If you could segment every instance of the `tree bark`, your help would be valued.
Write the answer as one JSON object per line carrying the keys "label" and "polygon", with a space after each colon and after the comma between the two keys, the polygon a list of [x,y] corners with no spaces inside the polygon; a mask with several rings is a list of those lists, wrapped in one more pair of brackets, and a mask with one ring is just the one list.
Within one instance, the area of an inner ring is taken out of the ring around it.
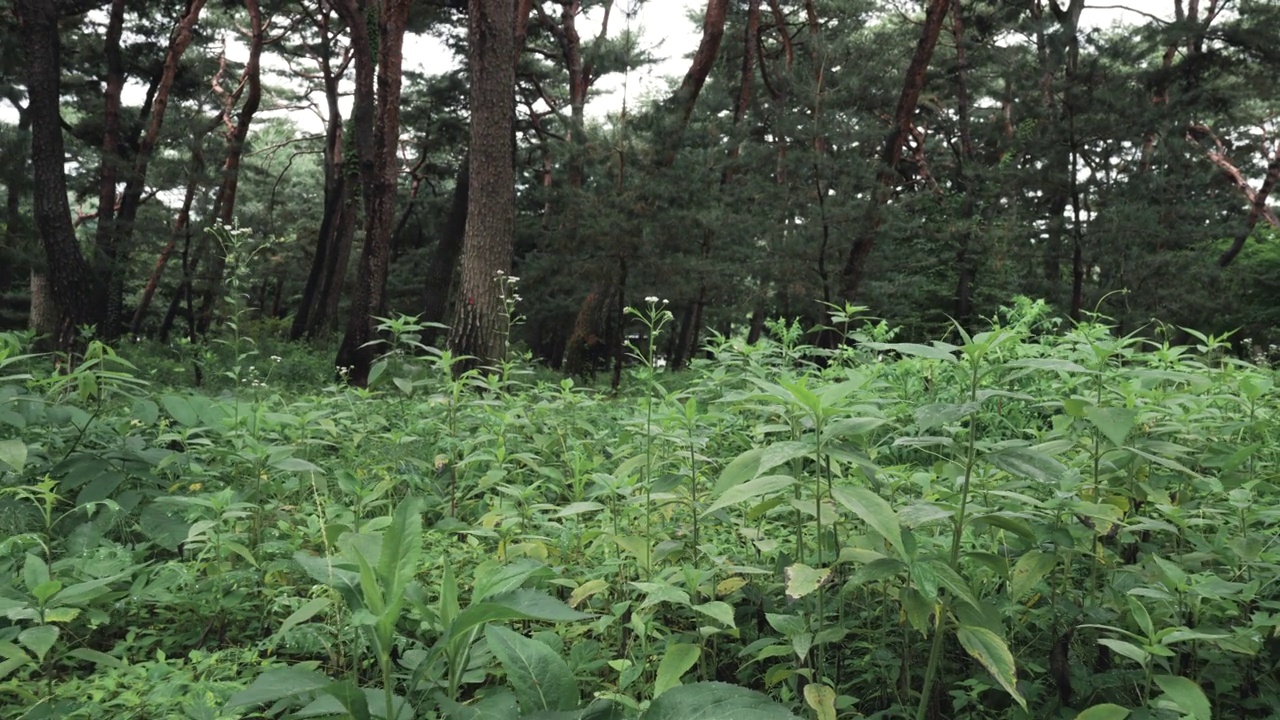
{"label": "tree bark", "polygon": [[188,0],[186,10],[173,31],[165,57],[162,74],[156,88],[145,131],[139,143],[132,170],[127,179],[120,200],[118,215],[105,244],[100,251],[109,263],[103,273],[107,295],[104,332],[107,338],[119,336],[123,320],[123,280],[121,269],[127,256],[146,180],[150,160],[157,144],[181,58],[194,38],[194,27],[207,0]]}
{"label": "tree bark", "polygon": [[841,276],[841,297],[848,302],[856,299],[866,268],[867,260],[874,245],[883,219],[883,209],[892,195],[895,181],[898,176],[897,166],[901,159],[903,144],[910,133],[919,99],[925,83],[925,78],[950,0],[930,0],[919,40],[908,68],[894,116],[894,123],[887,137],[880,155],[880,167],[877,178],[877,187],[868,206],[862,229],[851,245]]}
{"label": "tree bark", "polygon": [[[103,124],[99,178],[99,191],[95,238],[96,256],[93,263],[104,277],[113,278],[112,271],[116,263],[115,220],[119,166],[122,161],[120,154],[120,126],[121,94],[124,82],[121,42],[125,4],[124,0],[112,0],[103,48],[107,71],[104,95]],[[109,308],[105,335],[114,337],[113,319]]]}
{"label": "tree bark", "polygon": [[[452,290],[457,261],[462,249],[467,225],[467,216],[469,201],[470,161],[467,155],[459,168],[455,182],[451,205],[426,274],[422,319],[429,323],[443,323],[448,317],[448,301]],[[438,328],[430,327],[423,331],[423,343],[433,347],[441,334]]]}
{"label": "tree bark", "polygon": [[703,20],[702,36],[689,69],[683,78],[680,85],[666,103],[669,110],[674,113],[675,124],[662,132],[666,139],[659,160],[659,167],[668,167],[674,163],[682,139],[701,91],[718,55],[725,28],[729,0],[708,0]]}
{"label": "tree bark", "polygon": [[[378,7],[378,39],[376,113],[375,117],[373,75],[370,36],[364,22],[363,6],[356,0],[342,0],[337,7],[352,31],[357,81],[355,112],[357,144],[365,190],[366,220],[365,239],[345,335],[335,361],[337,366],[348,368],[347,382],[357,386],[367,386],[369,371],[379,350],[369,344],[374,338],[374,318],[383,311],[383,302],[395,215],[394,210],[398,168],[399,117],[402,74],[402,51],[411,0],[384,0]],[[362,107],[362,97],[368,106]]]}
{"label": "tree bark", "polygon": [[315,20],[319,34],[316,58],[320,67],[327,108],[325,158],[325,203],[311,268],[290,332],[291,339],[313,338],[336,327],[337,309],[345,279],[355,225],[353,183],[344,162],[344,127],[339,101],[341,76],[351,59],[349,51],[345,53],[335,69],[332,48],[336,36],[330,33],[330,8],[322,6]]}
{"label": "tree bark", "polygon": [[70,215],[64,166],[65,154],[60,113],[61,47],[56,4],[45,0],[16,0],[15,7],[27,55],[26,79],[31,123],[33,197],[35,221],[48,264],[48,277],[58,315],[57,332],[52,342],[59,350],[71,350],[77,342],[77,326],[98,326],[103,320],[100,283],[79,249]]}
{"label": "tree bark", "polygon": [[460,287],[449,344],[453,354],[470,358],[454,366],[460,373],[476,367],[493,367],[505,360],[510,322],[501,296],[500,275],[511,271],[515,214],[515,177],[513,164],[515,21],[511,0],[469,0],[469,54],[471,77],[470,108],[471,119],[470,172],[467,223],[461,260]]}
{"label": "tree bark", "polygon": [[[215,220],[224,227],[233,225],[241,163],[247,137],[254,117],[260,105],[262,96],[260,62],[265,39],[265,28],[258,0],[244,0],[250,19],[249,55],[242,76],[242,83],[248,90],[235,124],[226,135],[226,153],[222,168],[222,178],[215,197]],[[223,276],[226,270],[227,250],[219,241],[213,244],[207,284],[202,294],[196,329],[199,334],[207,333],[213,321],[214,310],[223,290]],[[224,115],[229,123],[231,107],[227,107]]]}

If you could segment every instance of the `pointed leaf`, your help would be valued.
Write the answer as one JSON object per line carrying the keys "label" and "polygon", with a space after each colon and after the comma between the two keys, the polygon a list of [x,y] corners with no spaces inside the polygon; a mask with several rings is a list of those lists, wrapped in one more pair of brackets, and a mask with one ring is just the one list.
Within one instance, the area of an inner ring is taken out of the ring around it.
{"label": "pointed leaf", "polygon": [[521,711],[526,714],[543,710],[568,711],[578,708],[580,697],[575,679],[566,662],[547,645],[500,626],[491,624],[485,627],[485,637],[490,650],[503,666],[508,680],[516,694]]}
{"label": "pointed leaf", "polygon": [[804,695],[806,703],[816,714],[817,720],[837,720],[837,714],[835,706],[836,694],[833,688],[819,683],[811,683],[805,686]]}
{"label": "pointed leaf", "polygon": [[1067,467],[1054,458],[1040,451],[1027,447],[1010,447],[985,455],[986,459],[996,467],[1012,475],[1050,485],[1057,484],[1068,471]]}
{"label": "pointed leaf", "polygon": [[681,643],[675,643],[668,646],[665,654],[658,667],[653,694],[654,699],[658,697],[668,690],[680,685],[680,679],[697,661],[702,649],[693,644]]}
{"label": "pointed leaf", "polygon": [[729,628],[735,628],[736,626],[733,607],[727,603],[722,601],[712,601],[702,604],[693,606],[694,610],[718,621]]}
{"label": "pointed leaf", "polygon": [[781,491],[795,484],[795,480],[789,476],[779,475],[769,475],[756,478],[747,482],[730,487],[706,509],[707,514],[728,506]]}
{"label": "pointed leaf", "polygon": [[1197,720],[1211,720],[1211,706],[1205,694],[1198,684],[1192,680],[1184,677],[1169,675],[1156,675],[1154,679],[1156,683],[1165,694],[1164,698],[1169,700],[1178,706],[1183,712]]}
{"label": "pointed leaf", "polygon": [[1076,720],[1124,720],[1131,714],[1130,710],[1121,706],[1109,703],[1105,703],[1090,707],[1076,716]]}
{"label": "pointed leaf", "polygon": [[786,568],[785,572],[786,578],[786,595],[792,599],[798,599],[809,595],[828,579],[831,573],[831,568],[816,569],[801,563],[796,563]]}
{"label": "pointed leaf", "polygon": [[14,438],[0,441],[0,463],[6,466],[16,474],[20,474],[25,466],[28,454],[28,447],[22,440]]}
{"label": "pointed leaf", "polygon": [[37,660],[42,662],[47,654],[55,644],[60,634],[59,628],[53,625],[41,625],[28,628],[18,634],[17,641],[36,655]]}
{"label": "pointed leaf", "polygon": [[1015,565],[1010,575],[1009,596],[1015,602],[1022,598],[1044,578],[1057,564],[1057,555],[1037,550],[1031,550],[1024,554]]}
{"label": "pointed leaf", "polygon": [[671,689],[652,702],[647,710],[640,716],[640,720],[798,720],[788,710],[761,693],[731,684],[716,682],[703,682],[685,685]]}
{"label": "pointed leaf", "polygon": [[268,670],[259,675],[248,687],[232,695],[226,703],[225,708],[273,703],[279,700],[325,689],[333,683],[331,679],[318,672],[295,666]]}
{"label": "pointed leaf", "polygon": [[865,523],[886,539],[902,559],[909,561],[902,540],[901,526],[898,517],[890,505],[877,494],[866,488],[832,488],[832,495],[843,506],[854,513]]}
{"label": "pointed leaf", "polygon": [[1116,447],[1121,447],[1134,426],[1137,415],[1137,411],[1121,408],[1104,408],[1090,405],[1085,408],[1085,417],[1092,424]]}
{"label": "pointed leaf", "polygon": [[1026,712],[1027,706],[1026,702],[1017,689],[1016,668],[1013,657],[1006,643],[995,633],[983,627],[961,626],[957,631],[957,638],[968,653],[982,665]]}

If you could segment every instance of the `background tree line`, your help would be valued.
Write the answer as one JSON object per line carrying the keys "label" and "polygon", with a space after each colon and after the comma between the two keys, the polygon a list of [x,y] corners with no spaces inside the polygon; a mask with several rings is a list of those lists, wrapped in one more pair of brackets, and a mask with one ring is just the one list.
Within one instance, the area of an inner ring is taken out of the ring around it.
{"label": "background tree line", "polygon": [[[517,340],[549,364],[576,372],[620,353],[626,335],[624,307],[650,295],[669,299],[677,324],[664,351],[673,365],[683,365],[709,332],[761,334],[768,317],[800,318],[806,328],[824,323],[828,308],[854,302],[919,338],[992,314],[1015,294],[1044,298],[1068,318],[1099,308],[1128,331],[1158,321],[1272,341],[1280,270],[1273,188],[1280,178],[1280,5],[1262,0],[1164,0],[1142,3],[1125,26],[1102,27],[1081,0],[707,0],[700,18],[671,17],[671,23],[700,22],[702,38],[683,75],[656,97],[635,97],[603,117],[589,112],[602,78],[630,80],[654,58],[633,27],[636,2],[605,0],[219,0],[0,0],[0,94],[12,121],[0,126],[0,181],[6,190],[0,237],[0,288],[6,325],[32,324],[65,348],[87,324],[103,337],[199,338],[244,309],[293,339],[341,338],[336,362],[362,384],[375,354],[376,318],[404,312],[452,328],[424,339],[490,363]],[[460,58],[459,66],[406,72],[405,37],[442,38]],[[499,278],[518,276],[520,326],[510,328],[511,286]]]}

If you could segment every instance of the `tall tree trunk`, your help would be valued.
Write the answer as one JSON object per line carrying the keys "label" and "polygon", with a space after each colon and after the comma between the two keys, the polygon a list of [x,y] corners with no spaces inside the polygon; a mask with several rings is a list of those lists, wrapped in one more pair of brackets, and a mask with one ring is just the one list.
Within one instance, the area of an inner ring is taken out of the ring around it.
{"label": "tall tree trunk", "polygon": [[911,131],[918,102],[925,83],[925,78],[942,26],[950,0],[929,0],[921,35],[908,68],[894,116],[894,124],[887,136],[881,154],[876,188],[872,195],[862,227],[851,246],[841,276],[841,296],[845,301],[856,300],[866,268],[867,260],[874,245],[883,219],[883,209],[892,195],[904,144]]}
{"label": "tall tree trunk", "polygon": [[181,207],[176,217],[168,241],[158,257],[154,268],[136,308],[130,324],[130,334],[136,337],[140,336],[144,320],[169,258],[176,246],[177,239],[181,236],[187,236],[189,242],[191,210],[203,170],[203,160],[200,148],[200,139],[196,139],[193,148],[191,168]]}
{"label": "tall tree trunk", "polygon": [[[17,280],[15,256],[29,236],[26,217],[21,211],[21,201],[27,190],[29,173],[25,162],[13,162],[11,173],[5,180],[6,191],[4,223],[4,232],[0,239],[0,294],[6,293]],[[20,137],[28,135],[30,131],[30,114],[27,107],[19,101],[15,91],[13,96],[7,97],[18,111],[17,131]],[[30,140],[21,140],[20,145],[29,145]]]}
{"label": "tall tree trunk", "polygon": [[[99,191],[95,238],[96,256],[93,263],[103,276],[114,279],[113,270],[116,264],[115,217],[119,165],[122,161],[120,154],[121,93],[124,85],[124,76],[121,43],[125,5],[124,0],[112,0],[103,48],[107,71],[104,95],[103,124],[99,178]],[[112,316],[113,308],[109,306],[105,335],[115,337],[119,310],[115,308],[116,316]]]}
{"label": "tall tree trunk", "polygon": [[325,157],[325,203],[311,269],[290,332],[291,339],[313,338],[334,328],[337,318],[337,309],[346,275],[355,224],[353,181],[344,163],[344,127],[339,100],[341,76],[351,59],[350,51],[346,52],[335,69],[332,48],[336,37],[330,33],[331,8],[322,5],[315,21],[319,35],[316,58],[320,67],[327,107]]}
{"label": "tall tree trunk", "polygon": [[145,131],[139,143],[132,170],[127,179],[120,201],[119,212],[108,241],[101,251],[110,263],[103,274],[108,295],[105,310],[105,333],[107,337],[117,337],[122,329],[123,297],[123,278],[121,271],[128,253],[145,184],[150,160],[157,145],[180,60],[194,37],[194,27],[207,0],[189,0],[184,13],[173,31],[164,61],[162,73],[156,88]]}
{"label": "tall tree trunk", "polygon": [[[260,105],[262,94],[260,72],[260,61],[265,39],[265,31],[261,9],[258,0],[244,0],[250,17],[249,55],[242,76],[242,86],[247,87],[247,93],[235,124],[226,135],[226,153],[222,168],[222,178],[214,200],[216,222],[225,227],[233,224],[241,164],[244,148],[253,119]],[[207,333],[213,321],[214,310],[223,290],[223,277],[226,269],[227,249],[219,242],[213,244],[207,284],[202,294],[196,329],[199,334]],[[226,109],[228,117],[231,108]]]}
{"label": "tall tree trunk", "polygon": [[[452,289],[457,261],[462,249],[466,230],[469,199],[470,163],[468,154],[458,169],[450,209],[426,273],[422,320],[429,323],[443,323],[447,318],[448,302]],[[423,332],[423,343],[428,346],[434,346],[440,335],[439,328],[429,327]]]}
{"label": "tall tree trunk", "polygon": [[356,131],[366,195],[366,233],[345,335],[335,361],[337,366],[349,368],[346,381],[357,386],[367,386],[369,371],[379,350],[369,344],[374,338],[374,317],[383,312],[383,302],[390,252],[391,235],[395,221],[395,206],[398,169],[399,116],[402,74],[402,49],[411,1],[407,0],[384,0],[378,7],[378,34],[376,123],[370,123],[374,132],[366,151],[361,129],[362,113],[374,110],[372,103],[367,111],[360,107],[360,98],[373,99],[373,74],[370,38],[357,0],[342,0],[339,4],[340,12],[351,27],[357,72]]}
{"label": "tall tree trunk", "polygon": [[515,214],[515,177],[513,164],[515,21],[511,0],[469,0],[470,113],[471,117],[470,170],[467,223],[461,260],[460,287],[449,344],[453,353],[471,358],[455,367],[460,371],[482,366],[495,366],[505,360],[509,322],[501,295],[500,276],[511,269]]}
{"label": "tall tree trunk", "polygon": [[662,150],[659,156],[659,167],[668,167],[674,163],[684,133],[701,90],[717,58],[724,33],[729,2],[725,0],[708,0],[704,15],[701,39],[690,66],[677,89],[666,102],[667,108],[673,113],[674,125],[663,130]]}
{"label": "tall tree trunk", "polygon": [[26,74],[31,124],[33,194],[35,222],[46,256],[50,286],[59,317],[54,345],[61,350],[72,350],[77,340],[76,327],[84,325],[99,325],[103,319],[100,284],[80,251],[71,221],[64,167],[65,155],[60,112],[60,90],[61,47],[56,4],[47,0],[16,0],[14,4],[26,49]]}

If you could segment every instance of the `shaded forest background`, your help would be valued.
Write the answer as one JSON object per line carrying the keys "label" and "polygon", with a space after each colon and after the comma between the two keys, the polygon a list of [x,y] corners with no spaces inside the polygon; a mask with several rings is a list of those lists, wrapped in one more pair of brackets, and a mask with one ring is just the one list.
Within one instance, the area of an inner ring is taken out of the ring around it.
{"label": "shaded forest background", "polygon": [[[627,80],[654,59],[632,27],[633,3],[608,0],[324,0],[283,3],[272,0],[0,0],[0,94],[12,121],[1,125],[0,324],[33,327],[68,347],[87,324],[100,336],[200,341],[232,319],[295,340],[342,340],[336,362],[366,380],[378,318],[404,314],[453,327],[451,334],[428,329],[424,341],[492,361],[507,354],[508,336],[551,366],[577,372],[622,353],[628,306],[663,297],[676,317],[665,356],[680,367],[711,332],[759,337],[768,318],[797,318],[804,329],[830,323],[830,308],[854,304],[902,329],[899,339],[938,337],[950,322],[974,323],[1020,296],[1044,299],[1065,319],[1100,310],[1127,331],[1171,324],[1274,344],[1280,293],[1280,222],[1270,198],[1280,172],[1280,5],[1260,0],[1164,0],[1134,3],[1129,24],[1099,28],[1083,0],[709,0],[700,18],[670,17],[702,28],[698,51],[664,94],[634,97],[603,117],[587,113],[602,78]],[[439,37],[458,55],[459,65],[425,73],[404,70],[405,34]]]}

